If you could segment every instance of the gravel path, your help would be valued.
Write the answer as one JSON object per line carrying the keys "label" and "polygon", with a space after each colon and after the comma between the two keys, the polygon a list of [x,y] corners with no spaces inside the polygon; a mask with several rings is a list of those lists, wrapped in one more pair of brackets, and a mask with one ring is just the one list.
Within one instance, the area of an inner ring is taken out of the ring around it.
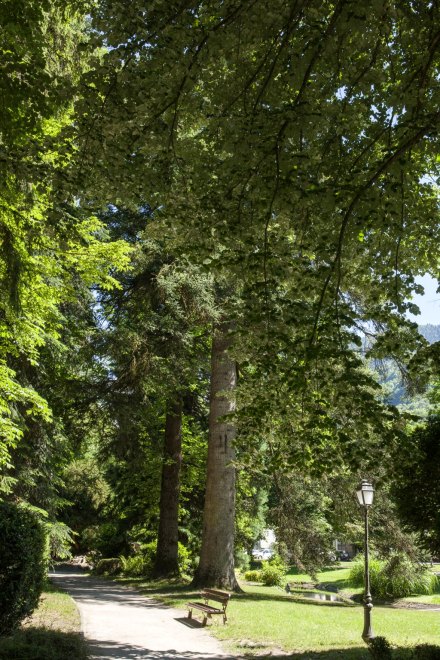
{"label": "gravel path", "polygon": [[223,652],[219,642],[210,635],[206,628],[202,628],[198,622],[189,621],[182,610],[174,609],[144,596],[134,589],[114,582],[90,577],[86,575],[80,569],[63,567],[50,574],[51,581],[69,593],[75,601],[80,612],[82,631],[89,646],[91,658],[102,660],[108,659],[177,660],[214,660],[232,657]]}

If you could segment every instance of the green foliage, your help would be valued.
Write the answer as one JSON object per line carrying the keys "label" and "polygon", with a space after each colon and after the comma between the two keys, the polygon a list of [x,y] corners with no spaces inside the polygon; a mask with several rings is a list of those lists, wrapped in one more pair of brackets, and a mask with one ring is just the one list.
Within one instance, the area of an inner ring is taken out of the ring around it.
{"label": "green foliage", "polygon": [[82,532],[82,548],[90,552],[106,558],[113,557],[119,552],[126,549],[127,545],[127,538],[118,520],[114,521],[108,520],[97,525],[85,528]]}
{"label": "green foliage", "polygon": [[[153,572],[157,547],[157,541],[153,541],[145,544],[141,544],[140,550],[134,555],[125,557],[123,556],[120,557],[121,568],[124,575],[132,577],[146,576],[150,576]],[[178,547],[178,558],[179,570],[181,574],[186,574],[190,570],[191,564],[191,559],[189,551],[184,545],[179,542]]]}
{"label": "green foliage", "polygon": [[26,432],[32,423],[50,422],[52,417],[48,404],[35,383],[29,381],[29,372],[38,365],[43,346],[58,342],[64,319],[61,307],[76,298],[81,282],[88,286],[100,282],[102,286],[115,286],[112,267],[124,267],[128,264],[127,245],[122,241],[111,244],[101,222],[78,202],[78,190],[73,184],[72,156],[75,151],[72,104],[78,92],[79,77],[85,66],[89,51],[85,27],[86,3],[74,1],[61,4],[56,0],[40,2],[5,2],[0,9],[2,32],[0,53],[6,68],[0,84],[4,105],[0,136],[2,151],[0,167],[0,335],[2,339],[0,353],[0,470],[11,468],[11,453],[19,442],[26,442]]}
{"label": "green foliage", "polygon": [[236,568],[243,572],[248,570],[250,566],[250,557],[248,553],[243,549],[235,547],[234,556],[234,563]]}
{"label": "green foliage", "polygon": [[324,485],[325,481],[305,476],[297,470],[292,470],[286,474],[276,473],[269,500],[270,510],[270,519],[276,526],[278,540],[282,543],[290,562],[314,575],[322,567],[326,565],[329,551],[332,550],[333,536],[332,528],[329,519],[329,512],[333,508],[331,499],[327,493]]}
{"label": "green foliage", "polygon": [[189,573],[193,564],[192,557],[190,552],[186,546],[179,542],[178,545],[178,559],[179,569],[181,574],[185,574]]}
{"label": "green foliage", "polygon": [[107,575],[111,576],[116,575],[120,573],[123,565],[121,558],[106,558],[98,560],[96,564],[93,568],[93,573],[97,575]]}
{"label": "green foliage", "polygon": [[268,565],[274,566],[285,572],[287,572],[288,567],[284,559],[281,555],[282,554],[275,553],[268,561]]}
{"label": "green foliage", "polygon": [[3,502],[0,506],[0,636],[10,633],[26,616],[30,615],[37,605],[44,583],[48,562],[47,538],[43,525],[34,512],[14,504]]}
{"label": "green foliage", "polygon": [[249,568],[245,565],[250,562],[250,554],[257,540],[261,537],[266,526],[267,510],[267,486],[265,480],[260,476],[258,477],[249,470],[242,470],[237,472],[236,495],[235,540],[235,565],[240,568]]}
{"label": "green foliage", "polygon": [[72,556],[71,548],[74,541],[71,528],[59,521],[51,522],[47,522],[46,527],[48,535],[50,556],[55,559],[70,559]]}
{"label": "green foliage", "polygon": [[[438,175],[439,63],[432,27],[440,20],[436,3],[415,3],[408,11],[396,0],[374,2],[369,11],[353,12],[350,3],[310,2],[293,4],[275,0],[268,11],[266,2],[190,2],[175,8],[160,0],[147,13],[141,0],[97,2],[90,10],[82,3],[18,1],[0,8],[4,33],[0,47],[5,69],[0,85],[3,103],[0,174],[0,467],[16,470],[0,477],[0,487],[49,510],[52,517],[65,505],[64,522],[81,533],[78,548],[95,549],[106,555],[125,553],[136,530],[157,527],[164,411],[171,394],[185,398],[181,519],[188,546],[195,552],[201,529],[210,325],[222,316],[234,320],[234,356],[239,363],[237,459],[250,469],[239,481],[237,543],[248,550],[261,530],[265,509],[264,483],[255,485],[253,475],[282,475],[271,493],[271,515],[294,562],[314,573],[325,563],[331,543],[334,501],[307,476],[365,466],[365,454],[375,467],[393,442],[402,438],[402,419],[379,398],[379,387],[360,359],[359,329],[379,329],[369,352],[374,359],[396,353],[402,364],[424,344],[405,317],[418,273],[438,270],[434,247],[439,242],[438,193],[430,181]],[[94,348],[76,371],[60,365],[77,362],[74,350],[57,360],[46,359],[45,349],[65,341],[62,331],[77,324],[66,308],[76,300],[82,286],[99,285],[98,306],[89,303],[96,320],[85,335]],[[422,471],[418,483],[402,479],[407,492],[421,493],[412,510],[401,493],[402,510],[432,551],[438,551],[438,475]],[[82,420],[94,418],[106,479],[94,459],[64,467],[79,451]],[[417,454],[417,465],[439,465],[433,446],[425,456]],[[61,409],[74,407],[82,390],[76,425]],[[97,218],[90,207],[111,203],[108,212]],[[396,584],[407,569],[389,566]],[[93,23],[88,42],[80,13]],[[78,391],[59,386],[74,381]],[[405,459],[410,477],[415,464]],[[67,537],[59,530],[60,550]],[[96,48],[96,58],[85,59]]]}
{"label": "green foliage", "polygon": [[273,561],[271,560],[267,562],[265,561],[262,562],[261,577],[261,581],[264,585],[269,586],[279,586],[283,583],[285,576],[286,568],[282,560],[279,558]]}
{"label": "green foliage", "polygon": [[425,548],[435,556],[440,555],[440,512],[438,504],[440,500],[440,416],[431,416],[424,425],[417,427],[404,445],[398,451],[392,491],[401,518],[410,528],[420,534],[421,542]]}
{"label": "green foliage", "polygon": [[376,660],[392,660],[392,648],[389,642],[385,637],[380,636],[368,641],[368,648],[373,659]]}
{"label": "green foliage", "polygon": [[413,656],[412,656],[414,660],[440,660],[440,647],[428,644],[422,644],[416,646],[413,651]]}
{"label": "green foliage", "polygon": [[[370,586],[373,597],[381,598],[386,598],[385,581],[383,570],[384,570],[385,562],[370,556],[369,563]],[[355,586],[359,587],[364,586],[364,567],[362,555],[358,555],[354,564],[350,571],[349,580]]]}
{"label": "green foliage", "polygon": [[88,655],[86,646],[82,636],[77,633],[62,632],[45,628],[32,628],[21,630],[11,637],[0,639],[0,660],[87,660]]}
{"label": "green foliage", "polygon": [[148,556],[140,555],[137,555],[128,557],[121,556],[120,558],[121,570],[124,575],[130,577],[135,577],[146,576],[150,574],[152,570],[152,562]]}
{"label": "green foliage", "polygon": [[[394,553],[386,560],[380,560],[376,558],[370,558],[369,565],[371,591],[372,596],[380,599],[401,598],[412,595],[432,594],[438,589],[438,577],[419,564],[413,562],[403,553]],[[359,554],[350,572],[350,580],[354,586],[364,586],[364,570],[363,557]]]}
{"label": "green foliage", "polygon": [[[103,511],[110,498],[110,488],[103,475],[102,465],[100,465],[96,456],[90,455],[84,458],[74,459],[67,464],[61,475],[62,483],[58,490],[59,494],[64,500],[62,516],[64,523],[75,530],[76,536],[75,541],[76,553],[80,554],[85,551],[96,550],[102,551],[106,543],[104,539],[108,529],[99,525],[102,521]],[[96,531],[93,541],[93,527]]]}
{"label": "green foliage", "polygon": [[[186,546],[179,542],[178,545],[178,558],[179,570],[182,575],[189,572],[191,565],[191,556]],[[150,566],[149,570],[152,570],[157,550],[157,540],[141,545],[140,551],[145,561],[146,565]]]}
{"label": "green foliage", "polygon": [[262,582],[262,570],[250,570],[245,572],[244,576],[245,580],[252,582]]}

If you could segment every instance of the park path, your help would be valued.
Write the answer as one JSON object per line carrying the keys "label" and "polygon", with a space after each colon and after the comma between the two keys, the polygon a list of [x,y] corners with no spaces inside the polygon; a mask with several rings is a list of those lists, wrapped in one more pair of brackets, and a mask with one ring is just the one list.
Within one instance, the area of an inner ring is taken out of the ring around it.
{"label": "park path", "polygon": [[184,611],[172,608],[145,596],[133,588],[110,581],[88,576],[79,568],[62,566],[51,573],[50,578],[55,584],[69,593],[74,600],[80,612],[82,631],[88,644],[91,658],[102,660],[110,659],[175,660],[215,660],[233,657],[223,652],[219,642],[210,635],[206,628],[202,628],[198,622],[188,621]]}

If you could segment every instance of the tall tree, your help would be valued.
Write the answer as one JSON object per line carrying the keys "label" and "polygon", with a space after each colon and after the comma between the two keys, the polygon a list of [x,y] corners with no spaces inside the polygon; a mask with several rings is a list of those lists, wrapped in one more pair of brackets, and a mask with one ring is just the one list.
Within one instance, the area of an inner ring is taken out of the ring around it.
{"label": "tall tree", "polygon": [[226,322],[215,329],[212,345],[210,403],[208,454],[202,542],[200,560],[194,581],[194,585],[217,586],[229,589],[239,589],[234,570],[235,495],[235,452],[234,448],[235,428],[229,417],[235,408],[234,393],[236,382],[236,363],[228,353],[231,343],[229,333],[231,329]]}
{"label": "tall tree", "polygon": [[[437,176],[439,82],[436,73],[439,62],[438,5],[379,1],[371,7],[354,10],[352,1],[292,3],[278,0],[268,9],[264,1],[191,2],[176,7],[160,1],[150,8],[141,0],[131,3],[129,11],[118,1],[108,0],[99,5],[95,15],[96,39],[105,38],[106,54],[86,75],[90,93],[82,104],[85,157],[104,198],[111,193],[136,205],[147,199],[158,206],[161,234],[173,242],[179,236],[191,258],[240,289],[238,299],[231,299],[227,317],[244,337],[241,360],[257,364],[252,373],[260,386],[244,394],[248,412],[262,417],[266,377],[285,421],[288,410],[296,409],[297,433],[307,428],[309,458],[328,468],[334,445],[361,450],[337,420],[350,422],[350,407],[363,427],[369,427],[368,400],[374,400],[366,385],[374,386],[361,370],[354,346],[359,345],[358,331],[376,325],[382,336],[375,346],[376,355],[397,348],[405,360],[421,341],[403,315],[416,286],[414,276],[427,271],[437,274],[438,266],[432,245],[440,238],[436,192],[426,174]],[[391,426],[386,406],[376,407],[378,428]],[[350,385],[352,404],[344,392],[344,378]],[[360,392],[362,406],[353,405]]]}
{"label": "tall tree", "polygon": [[42,418],[47,424],[52,416],[47,404],[32,383],[21,377],[37,363],[41,348],[49,341],[57,342],[64,322],[60,304],[74,299],[79,277],[86,285],[99,281],[105,286],[115,284],[108,266],[119,267],[127,262],[123,243],[110,245],[100,222],[78,205],[72,179],[72,156],[76,148],[72,137],[65,136],[65,130],[72,128],[72,105],[78,93],[79,77],[86,61],[87,43],[84,28],[85,4],[73,1],[66,3],[48,0],[44,2],[8,2],[1,4],[0,17],[3,26],[0,47],[5,68],[1,83],[3,106],[1,130],[2,151],[0,161],[0,231],[1,237],[0,262],[0,332],[3,338],[0,353],[0,466],[3,478],[10,464],[10,452],[17,444],[33,418]]}
{"label": "tall tree", "polygon": [[178,557],[180,486],[180,475],[182,459],[182,442],[181,438],[182,428],[182,400],[169,403],[167,408],[164,435],[164,445],[159,517],[159,522],[155,571],[156,575],[170,575],[179,573]]}
{"label": "tall tree", "polygon": [[[162,428],[144,429],[160,447],[163,438],[162,472],[160,493],[157,555],[155,569],[157,575],[178,573],[178,546],[180,479],[182,460],[182,432],[183,414],[191,413],[186,404],[191,390],[197,391],[204,386],[204,379],[201,375],[206,368],[209,348],[209,322],[217,316],[213,301],[212,278],[172,253],[172,245],[163,245],[163,240],[148,238],[148,226],[152,221],[151,214],[141,210],[136,213],[114,209],[108,213],[107,220],[114,234],[127,236],[135,245],[132,271],[120,277],[122,288],[120,292],[102,295],[102,303],[109,322],[107,347],[111,358],[114,381],[112,399],[121,403],[125,392],[136,393],[137,406],[146,409],[132,413],[139,426],[119,420],[120,438],[127,444],[127,435],[130,431],[136,435],[142,427],[142,417],[148,418],[148,408],[160,411],[164,421]],[[128,410],[133,402],[128,401]]]}

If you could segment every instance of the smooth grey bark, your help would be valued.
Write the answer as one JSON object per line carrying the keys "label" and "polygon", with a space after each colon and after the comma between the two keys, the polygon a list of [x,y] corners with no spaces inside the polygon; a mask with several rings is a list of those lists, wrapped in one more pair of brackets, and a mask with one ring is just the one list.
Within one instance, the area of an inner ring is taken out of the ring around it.
{"label": "smooth grey bark", "polygon": [[235,410],[235,404],[232,394],[236,384],[236,364],[227,354],[231,341],[228,332],[229,328],[228,324],[222,324],[215,333],[212,346],[209,430],[206,489],[200,562],[192,585],[205,587],[214,586],[225,589],[240,590],[234,572],[235,487],[236,474],[233,464],[235,456],[233,441],[235,437],[235,428],[232,422],[221,419]]}
{"label": "smooth grey bark", "polygon": [[156,576],[164,576],[179,574],[178,557],[178,526],[180,483],[180,473],[182,460],[181,437],[182,415],[182,400],[170,403],[166,416],[160,504],[160,514],[157,549],[154,571]]}

